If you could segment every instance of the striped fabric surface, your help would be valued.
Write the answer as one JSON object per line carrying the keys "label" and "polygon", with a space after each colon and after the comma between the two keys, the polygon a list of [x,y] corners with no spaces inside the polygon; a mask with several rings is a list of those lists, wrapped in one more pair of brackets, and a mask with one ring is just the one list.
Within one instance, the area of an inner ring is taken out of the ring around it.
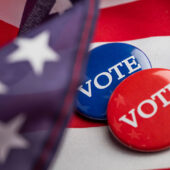
{"label": "striped fabric surface", "polygon": [[[136,46],[145,52],[150,60],[154,68],[158,67],[170,69],[170,1],[168,0],[101,0],[101,7],[93,42],[91,45],[91,49],[106,43],[113,42],[125,42]],[[170,167],[170,151],[168,150],[156,153],[142,153],[131,151],[120,145],[110,134],[106,123],[91,121],[80,116],[75,111],[75,113],[66,131],[62,146],[61,145],[59,156],[54,160],[49,169],[54,170],[58,169],[61,170],[104,170],[102,169],[111,170],[115,169],[118,170],[128,169],[126,170],[141,169],[166,169]],[[15,2],[10,0],[1,0],[0,4],[0,47],[12,40],[17,34],[21,19],[25,3],[25,0],[16,0]]]}

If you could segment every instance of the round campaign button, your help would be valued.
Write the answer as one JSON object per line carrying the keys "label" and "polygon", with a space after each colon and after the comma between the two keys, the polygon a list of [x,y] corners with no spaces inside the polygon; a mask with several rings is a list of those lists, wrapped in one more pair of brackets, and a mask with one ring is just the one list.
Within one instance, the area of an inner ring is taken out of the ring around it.
{"label": "round campaign button", "polygon": [[106,120],[106,111],[109,98],[113,91],[121,81],[132,74],[141,70],[151,68],[151,64],[146,56],[142,51],[135,47],[131,45],[122,43],[109,43],[111,44],[106,44],[98,47],[94,49],[90,52],[90,57],[88,63],[87,70],[82,84],[78,90],[78,96],[76,102],[77,109],[80,113],[89,118],[100,120]]}
{"label": "round campaign button", "polygon": [[111,97],[108,104],[107,112],[108,122],[111,130],[116,138],[121,142],[127,146],[136,150],[143,151],[158,151],[166,148],[170,146],[170,70],[166,69],[147,69],[134,74],[126,79],[116,88]]}

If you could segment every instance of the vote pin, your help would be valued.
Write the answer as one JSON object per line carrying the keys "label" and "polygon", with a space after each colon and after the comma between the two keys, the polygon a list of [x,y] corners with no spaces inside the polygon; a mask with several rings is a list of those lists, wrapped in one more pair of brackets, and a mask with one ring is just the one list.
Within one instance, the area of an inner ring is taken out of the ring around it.
{"label": "vote pin", "polygon": [[79,87],[78,92],[78,96],[76,102],[78,112],[87,117],[98,120],[106,120],[106,111],[109,98],[113,91],[121,81],[132,74],[141,70],[151,68],[151,64],[145,54],[140,50],[134,46],[122,43],[112,43],[103,45],[94,49],[90,52],[90,56],[85,77],[83,82],[81,86]]}
{"label": "vote pin", "polygon": [[121,142],[127,146],[136,150],[143,151],[158,151],[170,147],[170,70],[164,69],[149,69],[138,72],[129,77],[125,80],[116,88],[111,97],[109,101],[107,110],[108,122],[111,130],[116,138]]}

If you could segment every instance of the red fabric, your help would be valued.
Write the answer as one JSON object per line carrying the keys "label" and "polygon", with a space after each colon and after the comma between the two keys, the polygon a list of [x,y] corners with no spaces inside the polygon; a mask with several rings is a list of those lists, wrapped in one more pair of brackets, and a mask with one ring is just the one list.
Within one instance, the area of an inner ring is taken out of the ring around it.
{"label": "red fabric", "polygon": [[15,27],[5,22],[0,20],[0,36],[1,34],[0,39],[0,47],[1,47],[8,43],[14,38],[16,37],[18,32],[18,28]]}
{"label": "red fabric", "polygon": [[170,1],[168,0],[144,0],[142,1],[138,1],[131,3],[101,10],[100,16],[98,20],[95,37],[94,38],[94,42],[107,41],[122,41],[135,39],[148,37],[153,36],[170,35]]}
{"label": "red fabric", "polygon": [[81,116],[76,111],[74,115],[72,118],[68,127],[71,128],[80,128],[89,127],[93,127],[104,126],[108,124],[105,122],[95,121],[94,119],[94,121],[87,118],[85,118]]}

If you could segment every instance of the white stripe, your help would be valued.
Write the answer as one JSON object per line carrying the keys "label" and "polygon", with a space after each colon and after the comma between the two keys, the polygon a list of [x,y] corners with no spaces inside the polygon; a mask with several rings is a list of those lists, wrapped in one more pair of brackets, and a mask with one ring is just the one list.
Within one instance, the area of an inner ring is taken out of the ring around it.
{"label": "white stripe", "polygon": [[120,145],[112,138],[108,131],[108,127],[99,127],[95,128],[73,129],[67,129],[66,137],[64,141],[57,159],[54,159],[53,163],[50,170],[57,170],[55,169],[64,170],[114,170],[112,169],[119,170],[125,170],[148,169],[163,168],[170,167],[170,163],[169,158],[170,158],[170,154],[169,150],[163,152],[155,153],[143,153],[131,151]]}
{"label": "white stripe", "polygon": [[17,27],[19,27],[21,21],[22,15],[26,1],[27,0],[1,0],[0,5],[0,20],[2,20]]}
{"label": "white stripe", "polygon": [[[170,69],[170,45],[169,47],[170,41],[170,36],[163,36],[159,37],[152,37],[148,38],[140,39],[129,41],[124,41],[124,43],[128,43],[137,47],[141,49],[147,56],[150,60],[153,68],[155,68],[157,67]],[[109,42],[97,42],[99,43],[94,43],[91,45],[91,49],[92,49],[101,45],[108,43]]]}
{"label": "white stripe", "polygon": [[136,0],[101,0],[100,4],[100,8],[106,8],[120,5],[133,2],[138,1]]}
{"label": "white stripe", "polygon": [[73,5],[70,0],[56,0],[56,2],[50,12],[50,14],[59,13],[59,14],[63,14],[64,12],[65,11],[73,7]]}

